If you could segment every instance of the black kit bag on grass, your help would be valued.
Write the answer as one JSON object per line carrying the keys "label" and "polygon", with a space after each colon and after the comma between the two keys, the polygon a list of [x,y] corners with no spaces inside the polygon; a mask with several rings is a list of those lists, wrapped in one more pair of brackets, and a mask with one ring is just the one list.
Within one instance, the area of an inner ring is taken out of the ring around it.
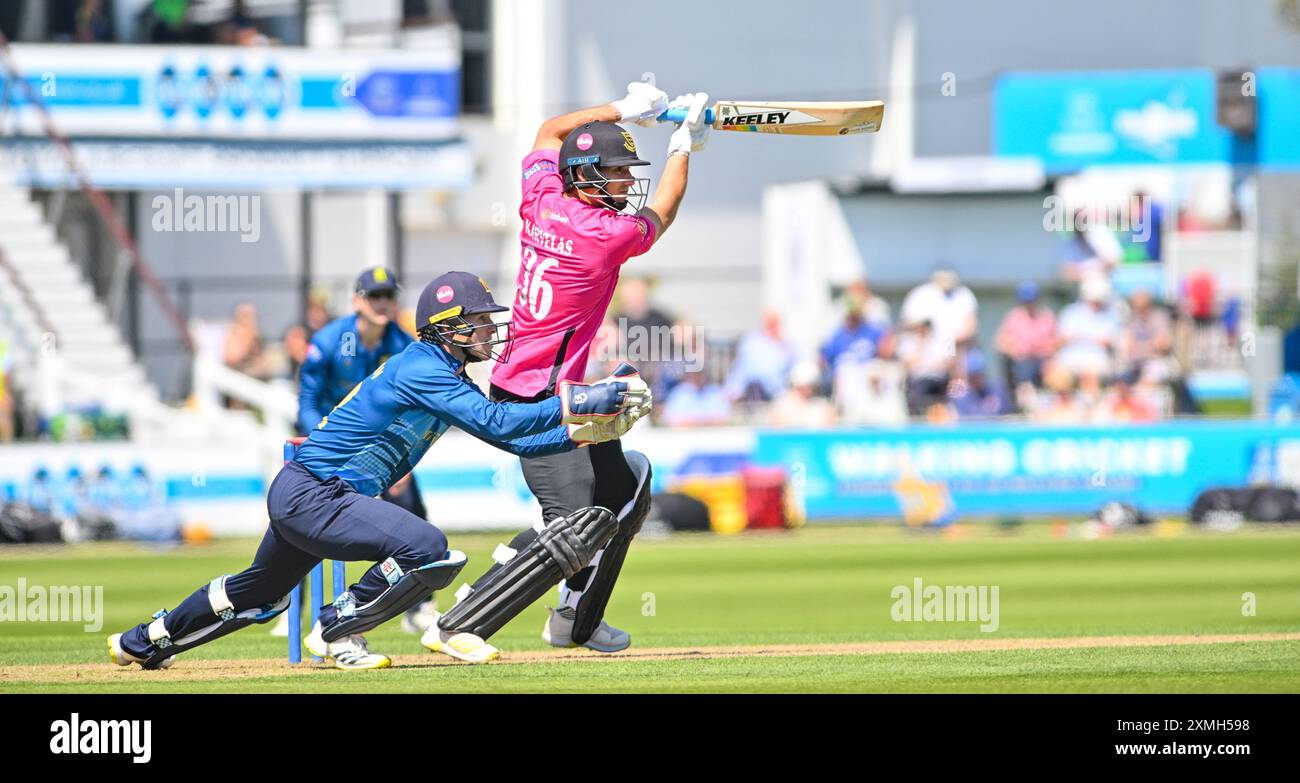
{"label": "black kit bag on grass", "polygon": [[1240,519],[1244,518],[1254,490],[1246,488],[1217,487],[1202,491],[1195,499],[1189,513],[1189,517],[1193,523],[1203,524],[1213,515],[1232,515]]}
{"label": "black kit bag on grass", "polygon": [[675,531],[701,531],[706,532],[711,529],[710,514],[707,505],[697,499],[684,494],[673,492],[664,492],[653,495],[650,519],[657,519],[667,523]]}
{"label": "black kit bag on grass", "polygon": [[61,543],[63,539],[60,526],[55,520],[24,503],[12,502],[0,507],[0,543]]}
{"label": "black kit bag on grass", "polygon": [[1251,492],[1246,511],[1246,518],[1251,521],[1266,523],[1276,523],[1300,521],[1300,494],[1294,489],[1270,486],[1257,488]]}

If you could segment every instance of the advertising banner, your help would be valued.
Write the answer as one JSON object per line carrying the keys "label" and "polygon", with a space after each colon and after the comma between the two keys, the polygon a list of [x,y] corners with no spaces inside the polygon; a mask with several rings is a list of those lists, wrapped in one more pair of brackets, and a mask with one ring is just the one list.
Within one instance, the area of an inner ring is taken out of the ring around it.
{"label": "advertising banner", "polygon": [[805,500],[808,518],[898,517],[903,509],[898,496],[901,483],[923,481],[945,486],[959,515],[1090,513],[1110,500],[1126,501],[1152,512],[1185,513],[1198,493],[1209,486],[1238,486],[1257,481],[1300,483],[1300,426],[1248,421],[1176,422],[1147,426],[1050,428],[1021,425],[963,426],[959,429],[919,426],[895,430],[759,431],[754,459],[759,465],[785,465]]}
{"label": "advertising banner", "polygon": [[[458,136],[460,71],[459,52],[451,46],[414,50],[327,50],[292,48],[59,45],[22,44],[11,47],[18,67],[64,134],[74,137],[181,137],[255,140],[298,139],[446,140]],[[8,93],[11,110],[24,134],[42,135],[39,117],[22,89],[0,84]]]}

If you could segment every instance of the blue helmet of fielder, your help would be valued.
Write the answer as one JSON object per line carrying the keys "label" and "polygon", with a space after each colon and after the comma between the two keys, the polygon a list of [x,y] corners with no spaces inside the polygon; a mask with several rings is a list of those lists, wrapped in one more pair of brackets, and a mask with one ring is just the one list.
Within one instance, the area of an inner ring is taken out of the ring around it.
{"label": "blue helmet of fielder", "polygon": [[[491,346],[510,343],[509,321],[486,324],[473,322],[468,316],[506,312],[509,308],[496,303],[486,282],[481,277],[466,272],[454,271],[439,276],[429,283],[421,293],[416,308],[416,328],[422,342],[449,346],[464,350],[468,362],[503,358],[491,350]],[[487,328],[494,330],[491,338],[480,339],[476,333]],[[469,340],[456,340],[456,336],[467,336]]]}

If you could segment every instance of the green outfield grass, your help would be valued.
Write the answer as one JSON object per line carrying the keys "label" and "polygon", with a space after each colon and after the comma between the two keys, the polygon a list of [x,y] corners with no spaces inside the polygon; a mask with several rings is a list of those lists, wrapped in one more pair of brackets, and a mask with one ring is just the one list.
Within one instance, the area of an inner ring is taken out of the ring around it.
{"label": "green outfield grass", "polygon": [[[634,649],[781,645],[858,644],[887,641],[1036,639],[1066,637],[1293,633],[1300,630],[1300,531],[1279,528],[1220,535],[1190,531],[1167,538],[1145,531],[1093,540],[1056,536],[1048,525],[1028,525],[1010,533],[982,524],[957,537],[876,526],[841,526],[729,537],[695,535],[637,541],[607,616],[634,636]],[[395,655],[398,665],[382,672],[289,671],[284,644],[259,625],[184,655],[170,672],[119,671],[105,663],[104,637],[175,603],[214,575],[241,570],[257,544],[251,539],[159,551],[124,543],[0,550],[0,585],[103,585],[104,628],[92,633],[73,623],[0,622],[0,692],[586,691],[1115,692],[1300,692],[1300,641],[1245,641],[1215,644],[925,652],[778,650],[656,658],[508,661],[550,650],[538,638],[545,611],[536,605],[494,638],[508,660],[488,666],[445,665],[392,623],[370,634],[372,648]],[[928,585],[997,586],[999,595],[998,630],[983,634],[977,622],[894,622],[891,591],[918,578]],[[451,536],[472,558],[466,577],[480,573],[500,535]],[[223,672],[199,663],[210,660],[235,661]],[[1242,612],[1252,593],[1254,617]]]}

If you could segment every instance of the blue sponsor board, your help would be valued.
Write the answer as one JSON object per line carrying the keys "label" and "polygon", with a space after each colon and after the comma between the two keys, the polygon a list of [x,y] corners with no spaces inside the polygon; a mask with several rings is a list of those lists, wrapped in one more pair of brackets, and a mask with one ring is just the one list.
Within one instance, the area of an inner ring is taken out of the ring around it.
{"label": "blue sponsor board", "polygon": [[[13,50],[18,71],[64,133],[73,137],[119,138],[168,137],[255,139],[374,139],[447,140],[459,136],[460,90],[459,52],[449,44],[429,50],[315,50],[282,48],[131,46],[15,44]],[[26,133],[40,133],[40,120],[27,91],[6,84],[0,75],[0,90],[7,90],[20,128]]]}
{"label": "blue sponsor board", "polygon": [[1269,168],[1300,170],[1300,68],[1263,68],[1258,71],[1258,98],[1259,120],[1261,125],[1259,157],[1261,166]]}
{"label": "blue sponsor board", "polygon": [[1278,480],[1300,456],[1300,426],[1248,421],[1175,423],[1145,426],[1061,428],[1018,425],[963,426],[959,428],[919,427],[893,430],[763,431],[758,434],[755,459],[759,465],[786,466],[793,478],[801,482],[808,518],[897,517],[901,512],[894,485],[901,477],[912,476],[946,485],[959,514],[995,515],[1006,514],[1088,513],[1110,499],[1130,502],[1153,512],[1184,513],[1201,490],[1211,486]]}
{"label": "blue sponsor board", "polygon": [[[92,106],[107,110],[138,107],[142,105],[143,78],[137,75],[125,74],[89,74],[68,72],[59,75],[29,76],[25,79],[30,89],[44,105],[54,110],[63,107],[83,107]],[[8,98],[10,105],[18,108],[30,106],[29,92],[16,85],[8,85],[5,74],[0,74],[0,90],[11,90]]]}
{"label": "blue sponsor board", "polygon": [[1255,91],[1258,101],[1258,127],[1255,139],[1239,139],[1216,123],[1216,73],[1207,69],[1134,71],[1010,73],[1000,78],[995,88],[993,114],[995,155],[1038,158],[1049,173],[1071,172],[1090,165],[1185,164],[1256,162],[1263,168],[1300,169],[1300,68],[1262,68],[1249,73],[1241,88]]}
{"label": "blue sponsor board", "polygon": [[1229,160],[1233,137],[1215,123],[1215,75],[1209,70],[1160,71],[1051,73],[1016,73],[1003,76],[996,85],[994,99],[994,142],[996,155],[1039,158],[1048,172],[1070,171],[1093,164],[1205,163]]}

